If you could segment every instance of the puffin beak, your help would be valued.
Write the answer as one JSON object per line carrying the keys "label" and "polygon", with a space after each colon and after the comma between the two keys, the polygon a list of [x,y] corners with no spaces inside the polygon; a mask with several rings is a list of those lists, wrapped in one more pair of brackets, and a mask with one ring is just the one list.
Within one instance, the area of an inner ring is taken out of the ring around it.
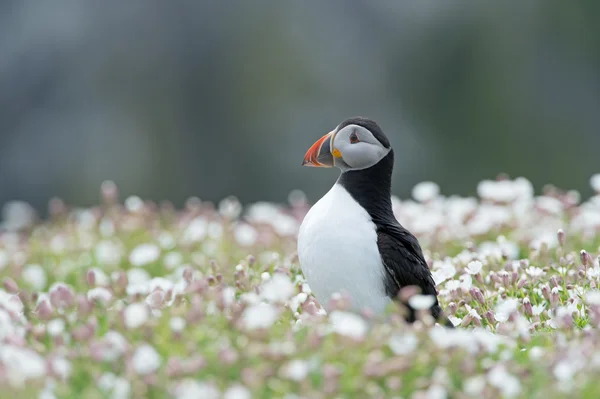
{"label": "puffin beak", "polygon": [[318,140],[309,148],[304,157],[302,166],[317,167],[334,167],[334,157],[331,151],[332,141],[335,135],[335,131],[331,131]]}

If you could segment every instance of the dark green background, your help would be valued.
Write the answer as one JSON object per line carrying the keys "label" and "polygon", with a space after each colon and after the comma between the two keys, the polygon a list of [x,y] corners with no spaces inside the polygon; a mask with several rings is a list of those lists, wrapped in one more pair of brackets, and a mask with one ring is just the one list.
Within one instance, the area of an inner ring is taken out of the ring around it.
{"label": "dark green background", "polygon": [[590,194],[589,177],[600,170],[600,3],[593,1],[319,1],[243,0],[233,1],[51,1],[0,1],[0,203],[13,199],[26,199],[42,210],[51,196],[59,195],[69,202],[83,205],[96,203],[101,180],[115,179],[125,196],[133,193],[156,200],[169,199],[179,205],[190,195],[213,201],[234,193],[245,202],[260,200],[285,201],[290,190],[301,187],[313,202],[329,188],[338,173],[299,167],[308,145],[348,116],[361,115],[377,119],[397,150],[394,193],[404,197],[419,180],[436,180],[445,194],[474,194],[477,182],[502,172],[531,179],[537,189],[548,183]]}

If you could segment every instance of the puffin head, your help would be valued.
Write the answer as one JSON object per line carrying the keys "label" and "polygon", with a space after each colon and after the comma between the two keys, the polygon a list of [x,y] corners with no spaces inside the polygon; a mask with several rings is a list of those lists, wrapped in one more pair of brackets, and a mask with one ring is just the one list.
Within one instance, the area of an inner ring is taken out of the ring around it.
{"label": "puffin head", "polygon": [[353,117],[342,122],[336,128],[319,139],[309,148],[304,157],[302,166],[319,167],[338,167],[342,172],[365,169],[375,165],[387,155],[392,150],[389,141],[377,123],[370,119],[359,117]]}

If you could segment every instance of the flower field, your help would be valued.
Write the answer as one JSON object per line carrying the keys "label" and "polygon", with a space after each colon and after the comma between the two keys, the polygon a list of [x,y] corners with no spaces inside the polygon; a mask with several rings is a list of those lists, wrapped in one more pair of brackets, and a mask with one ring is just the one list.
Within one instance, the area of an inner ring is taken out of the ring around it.
{"label": "flower field", "polygon": [[[451,330],[433,324],[426,316],[411,326],[404,323],[399,310],[392,308],[383,320],[346,311],[347,297],[331,298],[333,310],[327,315],[315,301],[302,277],[295,254],[297,229],[310,206],[301,192],[291,192],[288,204],[257,203],[243,206],[232,196],[215,205],[192,197],[181,210],[168,203],[155,204],[132,196],[120,202],[117,187],[109,181],[102,185],[99,206],[87,209],[70,208],[57,198],[50,202],[48,220],[39,220],[28,205],[16,202],[5,205],[0,236],[0,397],[39,398],[354,398],[600,398],[600,174],[589,180],[597,195],[583,200],[578,193],[548,186],[538,195],[525,178],[482,181],[477,187],[477,197],[443,196],[436,184],[425,182],[414,187],[412,199],[392,198],[397,219],[418,237],[439,289],[440,302],[456,328]],[[415,304],[428,302],[416,293],[407,291]]]}

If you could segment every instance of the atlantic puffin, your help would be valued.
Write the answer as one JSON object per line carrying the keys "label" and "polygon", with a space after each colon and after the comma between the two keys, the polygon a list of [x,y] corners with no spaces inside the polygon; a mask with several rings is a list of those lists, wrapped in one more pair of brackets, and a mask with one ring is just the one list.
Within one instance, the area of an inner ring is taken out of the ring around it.
{"label": "atlantic puffin", "polygon": [[[391,199],[391,182],[394,159],[394,152],[387,137],[375,121],[361,117],[353,117],[342,122],[336,128],[319,139],[306,152],[301,166],[338,168],[342,171],[332,188],[316,203],[312,206],[304,218],[298,233],[297,251],[300,267],[312,292],[321,306],[325,307],[333,294],[345,292],[351,300],[351,310],[358,311],[368,309],[375,314],[381,314],[391,302],[397,300],[402,287],[419,286],[422,295],[431,295],[434,299],[430,312],[435,319],[450,327],[451,323],[443,314],[438,301],[436,287],[417,238],[400,224],[393,213]],[[415,310],[408,306],[407,322],[415,322]]]}

